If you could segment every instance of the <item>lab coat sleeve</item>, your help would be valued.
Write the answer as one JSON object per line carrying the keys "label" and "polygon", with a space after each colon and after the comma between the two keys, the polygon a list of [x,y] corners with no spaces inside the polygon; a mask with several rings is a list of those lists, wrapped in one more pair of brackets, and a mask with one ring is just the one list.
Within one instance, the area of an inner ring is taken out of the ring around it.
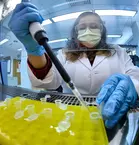
{"label": "lab coat sleeve", "polygon": [[121,48],[120,49],[121,56],[122,58],[120,59],[123,59],[125,74],[129,75],[134,84],[135,87],[138,94],[139,97],[139,67],[135,66],[134,65],[132,62],[132,60],[128,54],[127,53],[125,49]]}
{"label": "lab coat sleeve", "polygon": [[[29,67],[28,66],[28,71],[29,77],[33,88],[34,87],[48,89],[56,89],[61,85],[62,81],[62,79],[59,73],[54,65],[55,64],[52,64],[52,68],[51,68],[46,76],[43,80],[38,79],[33,73]],[[65,57],[63,53],[62,54],[62,50],[59,50],[58,53],[57,57],[60,61],[63,66],[65,65],[63,64],[67,61],[65,61]]]}

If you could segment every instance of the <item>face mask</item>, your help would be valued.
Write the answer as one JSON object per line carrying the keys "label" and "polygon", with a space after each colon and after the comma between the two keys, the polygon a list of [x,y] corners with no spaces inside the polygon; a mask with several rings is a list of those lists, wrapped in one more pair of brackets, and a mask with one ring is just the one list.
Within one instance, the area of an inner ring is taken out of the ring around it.
{"label": "face mask", "polygon": [[100,29],[92,29],[90,30],[87,28],[86,32],[82,34],[82,33],[79,32],[83,30],[78,31],[78,40],[82,42],[81,43],[88,47],[94,47],[95,46],[100,42],[101,38],[101,33]]}

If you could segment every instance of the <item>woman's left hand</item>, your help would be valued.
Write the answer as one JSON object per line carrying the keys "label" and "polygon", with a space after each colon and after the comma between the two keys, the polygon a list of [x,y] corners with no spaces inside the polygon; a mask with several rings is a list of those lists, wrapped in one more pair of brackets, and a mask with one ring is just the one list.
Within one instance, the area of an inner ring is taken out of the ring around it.
{"label": "woman's left hand", "polygon": [[104,118],[105,120],[106,118],[105,124],[107,128],[111,128],[115,126],[116,124],[122,117],[128,111],[129,107],[133,107],[135,104],[138,96],[136,90],[132,81],[129,76],[121,74],[115,74],[108,78],[102,86],[102,87],[96,101],[99,105],[102,103],[104,103],[104,105],[102,109],[102,114]]}

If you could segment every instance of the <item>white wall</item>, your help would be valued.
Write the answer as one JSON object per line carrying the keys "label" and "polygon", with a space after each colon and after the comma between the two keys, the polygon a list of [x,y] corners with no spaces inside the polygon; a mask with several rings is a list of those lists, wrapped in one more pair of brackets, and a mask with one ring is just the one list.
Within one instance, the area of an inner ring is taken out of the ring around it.
{"label": "white wall", "polygon": [[137,21],[133,23],[132,28],[133,35],[132,40],[128,43],[132,45],[133,44],[134,45],[138,45],[137,50],[136,48],[136,53],[139,57],[139,21],[138,23]]}
{"label": "white wall", "polygon": [[3,4],[0,0],[0,21],[2,18],[2,14],[3,8]]}
{"label": "white wall", "polygon": [[21,56],[21,66],[20,70],[21,74],[21,87],[31,89],[31,85],[27,71],[27,54],[25,50],[23,50]]}

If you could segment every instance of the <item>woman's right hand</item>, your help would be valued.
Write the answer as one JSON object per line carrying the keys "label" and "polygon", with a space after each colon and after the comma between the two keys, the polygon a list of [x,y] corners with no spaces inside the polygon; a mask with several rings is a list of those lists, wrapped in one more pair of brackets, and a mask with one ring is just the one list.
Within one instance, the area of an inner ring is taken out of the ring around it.
{"label": "woman's right hand", "polygon": [[29,55],[37,56],[41,56],[43,55],[45,51],[43,47],[39,45],[38,44],[38,43],[34,41],[31,35],[30,36],[29,27],[30,23],[35,22],[37,22],[42,23],[44,19],[43,18],[40,13],[39,13],[37,8],[32,4],[28,2],[23,2],[19,4],[18,4],[13,12],[13,14],[9,22],[9,27],[11,30],[15,35],[22,43],[25,47],[28,54]]}

